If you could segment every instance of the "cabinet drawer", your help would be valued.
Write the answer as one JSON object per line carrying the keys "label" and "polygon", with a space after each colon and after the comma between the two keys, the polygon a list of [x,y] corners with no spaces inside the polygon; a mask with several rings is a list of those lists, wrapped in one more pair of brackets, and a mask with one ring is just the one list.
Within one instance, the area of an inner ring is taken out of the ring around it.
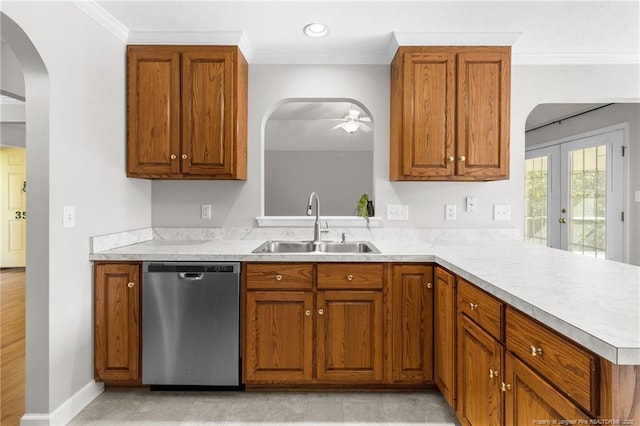
{"label": "cabinet drawer", "polygon": [[317,264],[317,281],[318,289],[382,289],[384,268],[382,264],[340,263],[330,263],[326,264]]}
{"label": "cabinet drawer", "polygon": [[596,414],[597,405],[596,372],[597,358],[579,346],[514,309],[508,308],[506,316],[506,341],[507,349],[512,352],[589,412]]}
{"label": "cabinet drawer", "polygon": [[457,301],[458,311],[463,313],[473,320],[495,338],[502,341],[502,326],[503,304],[495,298],[464,280],[459,279]]}
{"label": "cabinet drawer", "polygon": [[313,286],[313,265],[306,263],[268,263],[254,264],[250,263],[245,265],[245,272],[247,289],[290,289],[311,290]]}

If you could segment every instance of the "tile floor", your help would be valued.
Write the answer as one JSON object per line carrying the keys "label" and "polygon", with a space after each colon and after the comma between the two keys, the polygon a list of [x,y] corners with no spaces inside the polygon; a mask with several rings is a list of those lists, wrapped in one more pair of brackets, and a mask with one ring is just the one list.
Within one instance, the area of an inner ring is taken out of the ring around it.
{"label": "tile floor", "polygon": [[210,392],[154,392],[135,390],[107,390],[82,411],[69,425],[78,426],[101,425],[155,425],[159,426],[180,425],[285,425],[290,426],[298,424],[326,426],[332,424],[408,426],[426,425],[459,426],[452,411],[438,392],[420,393],[306,393]]}

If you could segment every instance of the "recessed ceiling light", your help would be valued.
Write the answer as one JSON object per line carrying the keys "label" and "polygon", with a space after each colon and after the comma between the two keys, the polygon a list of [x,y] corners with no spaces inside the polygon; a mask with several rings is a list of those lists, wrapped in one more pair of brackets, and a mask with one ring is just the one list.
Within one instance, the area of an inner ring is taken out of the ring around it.
{"label": "recessed ceiling light", "polygon": [[326,25],[319,23],[310,23],[304,27],[303,31],[305,35],[311,38],[318,38],[325,37],[328,33],[328,28]]}

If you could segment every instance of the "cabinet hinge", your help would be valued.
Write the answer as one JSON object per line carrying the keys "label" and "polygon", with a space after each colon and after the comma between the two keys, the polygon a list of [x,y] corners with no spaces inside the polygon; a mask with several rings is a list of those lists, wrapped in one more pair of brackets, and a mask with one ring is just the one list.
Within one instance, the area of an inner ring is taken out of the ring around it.
{"label": "cabinet hinge", "polygon": [[621,221],[624,222],[624,218],[625,214],[624,216],[624,211],[622,211],[621,214]]}
{"label": "cabinet hinge", "polygon": [[626,146],[623,145],[621,148],[622,155],[624,158],[626,151]]}

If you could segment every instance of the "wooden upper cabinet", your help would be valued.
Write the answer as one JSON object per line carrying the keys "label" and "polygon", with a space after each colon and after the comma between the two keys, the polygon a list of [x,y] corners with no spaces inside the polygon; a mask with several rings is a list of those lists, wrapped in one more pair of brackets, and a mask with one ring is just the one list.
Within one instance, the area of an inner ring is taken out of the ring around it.
{"label": "wooden upper cabinet", "polygon": [[94,364],[96,381],[102,381],[112,384],[139,384],[141,380],[140,359],[141,354],[140,339],[140,265],[136,263],[103,263],[95,265],[94,276],[95,294],[94,309]]}
{"label": "wooden upper cabinet", "polygon": [[246,179],[247,143],[247,63],[238,48],[233,46],[128,46],[128,150],[127,173],[130,177],[173,179]]}
{"label": "wooden upper cabinet", "polygon": [[491,180],[508,179],[509,169],[510,51],[510,47],[400,47],[392,63],[391,72],[391,125],[390,180]]}

